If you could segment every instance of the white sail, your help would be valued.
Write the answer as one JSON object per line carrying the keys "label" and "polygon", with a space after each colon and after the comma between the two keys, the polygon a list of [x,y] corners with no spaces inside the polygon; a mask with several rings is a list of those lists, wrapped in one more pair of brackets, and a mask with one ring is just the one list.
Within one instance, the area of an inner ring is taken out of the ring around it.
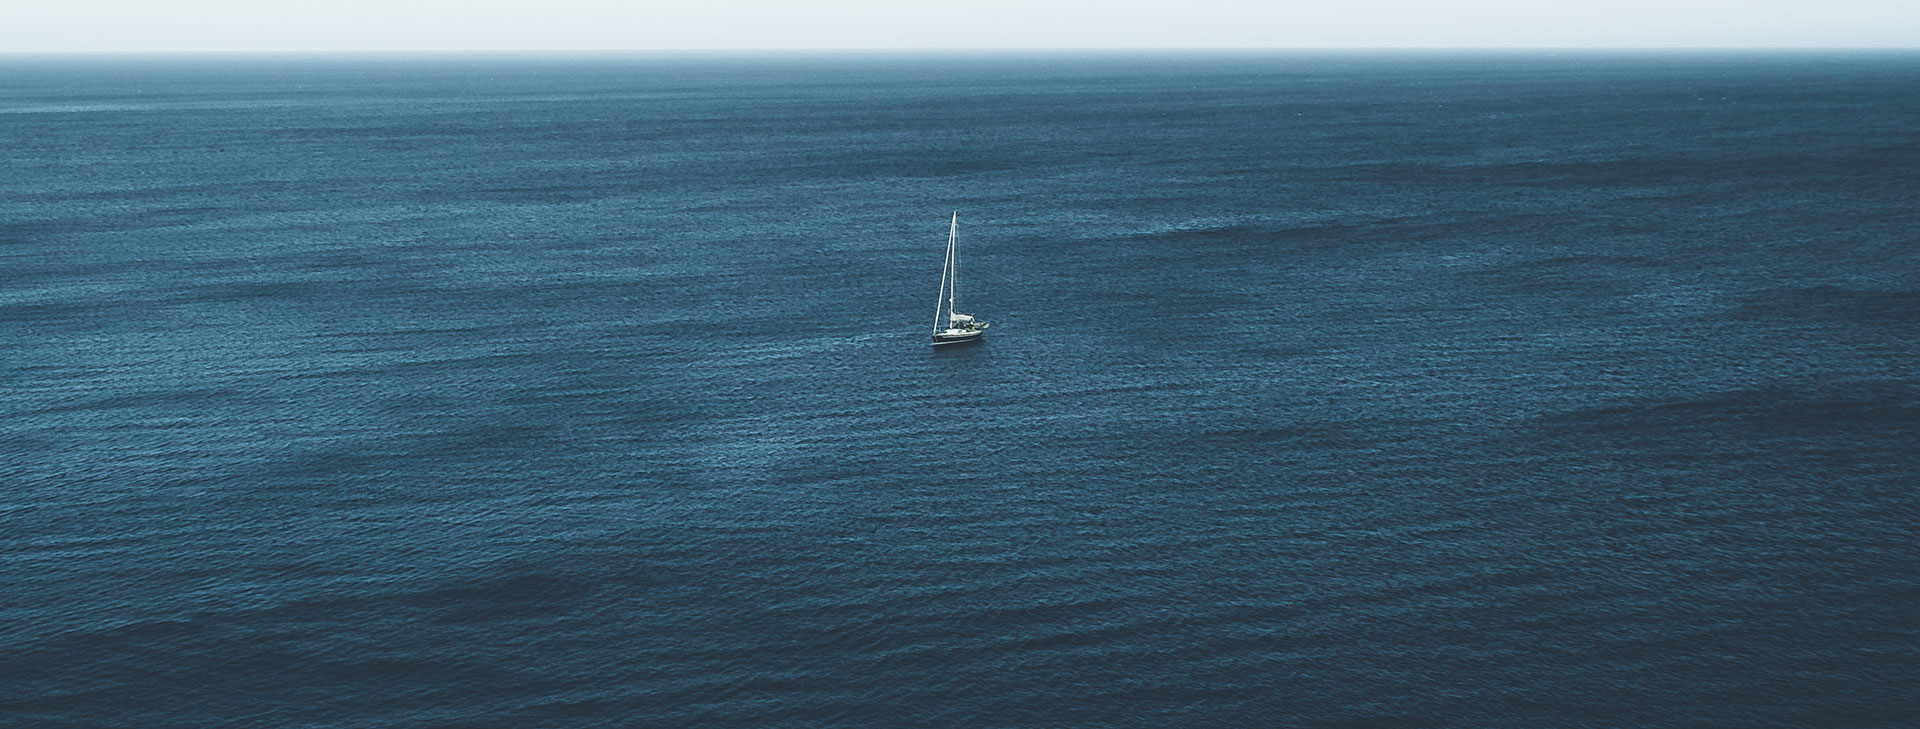
{"label": "white sail", "polygon": [[952,252],[951,236],[946,257],[943,258],[943,264],[941,281],[936,300],[936,313],[933,325],[933,331],[937,333],[941,330],[941,314],[946,305],[947,288],[949,284],[950,265]]}
{"label": "white sail", "polygon": [[941,315],[943,310],[947,313],[951,322],[955,280],[954,272],[955,236],[957,229],[957,211],[955,211],[950,227],[950,234],[943,262],[941,283],[936,302],[936,314],[933,326],[934,333],[942,332]]}
{"label": "white sail", "polygon": [[947,249],[947,261],[949,282],[948,291],[948,311],[951,321],[957,310],[957,260],[956,255],[957,233],[957,211],[954,211],[950,224],[950,231]]}

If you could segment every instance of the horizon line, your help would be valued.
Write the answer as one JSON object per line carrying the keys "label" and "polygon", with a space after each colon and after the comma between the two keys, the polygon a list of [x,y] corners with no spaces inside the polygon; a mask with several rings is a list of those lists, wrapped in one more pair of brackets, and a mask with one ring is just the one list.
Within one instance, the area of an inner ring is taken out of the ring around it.
{"label": "horizon line", "polygon": [[938,54],[1080,53],[1277,53],[1300,52],[1851,52],[1920,52],[1920,46],[1842,46],[1796,45],[1750,46],[1724,45],[1629,46],[1621,45],[1563,46],[1436,46],[1029,46],[983,47],[794,47],[772,48],[748,47],[627,48],[338,48],[310,49],[132,49],[0,50],[0,56],[212,55],[497,54],[829,54],[839,53]]}

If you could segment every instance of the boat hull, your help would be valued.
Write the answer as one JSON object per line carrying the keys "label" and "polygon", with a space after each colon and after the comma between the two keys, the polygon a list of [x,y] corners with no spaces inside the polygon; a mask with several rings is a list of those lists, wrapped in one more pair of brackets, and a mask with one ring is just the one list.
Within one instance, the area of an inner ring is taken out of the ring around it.
{"label": "boat hull", "polygon": [[984,329],[970,332],[952,334],[944,333],[937,333],[932,335],[932,342],[934,346],[980,341],[984,333]]}

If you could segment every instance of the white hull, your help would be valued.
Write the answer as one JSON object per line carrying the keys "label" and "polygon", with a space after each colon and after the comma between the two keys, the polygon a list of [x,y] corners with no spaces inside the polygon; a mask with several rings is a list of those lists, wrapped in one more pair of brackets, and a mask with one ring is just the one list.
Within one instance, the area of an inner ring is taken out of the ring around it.
{"label": "white hull", "polygon": [[950,329],[934,333],[932,338],[935,346],[976,341],[981,339],[987,327],[983,326],[977,329],[968,330],[956,329]]}

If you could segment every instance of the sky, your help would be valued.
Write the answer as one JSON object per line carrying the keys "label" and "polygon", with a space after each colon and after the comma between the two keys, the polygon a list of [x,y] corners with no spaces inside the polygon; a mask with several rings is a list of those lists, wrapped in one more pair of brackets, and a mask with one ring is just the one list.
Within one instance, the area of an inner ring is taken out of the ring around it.
{"label": "sky", "polygon": [[0,10],[0,52],[311,51],[817,49],[1355,48],[1920,48],[1920,0],[950,0],[946,2],[851,0],[711,0],[667,3],[642,0],[312,0],[296,3],[219,0],[22,0]]}

